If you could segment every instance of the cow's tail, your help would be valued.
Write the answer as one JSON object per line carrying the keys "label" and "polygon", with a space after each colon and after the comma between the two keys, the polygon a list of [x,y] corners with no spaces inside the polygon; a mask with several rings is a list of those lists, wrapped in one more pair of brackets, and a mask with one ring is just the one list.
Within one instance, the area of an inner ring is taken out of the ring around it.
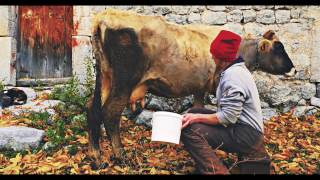
{"label": "cow's tail", "polygon": [[103,50],[107,57],[108,62],[112,70],[112,88],[111,93],[116,96],[128,95],[141,79],[146,70],[147,66],[147,58],[145,58],[141,45],[139,43],[137,35],[133,28],[124,28],[122,29],[116,29],[118,30],[108,29],[105,31],[104,50]]}

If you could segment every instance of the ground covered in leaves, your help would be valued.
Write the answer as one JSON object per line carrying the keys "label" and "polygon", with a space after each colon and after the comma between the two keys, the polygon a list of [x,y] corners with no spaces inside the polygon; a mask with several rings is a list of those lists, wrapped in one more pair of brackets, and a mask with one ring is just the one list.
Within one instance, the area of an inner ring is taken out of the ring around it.
{"label": "ground covered in leaves", "polygon": [[123,117],[121,123],[122,141],[124,145],[124,149],[131,160],[127,162],[119,162],[113,159],[111,145],[108,141],[103,131],[104,136],[101,145],[103,156],[104,167],[98,170],[88,152],[88,139],[82,123],[75,118],[69,122],[64,118],[65,122],[59,119],[73,116],[68,112],[59,112],[59,117],[55,118],[54,125],[47,125],[45,118],[49,118],[44,114],[39,113],[35,114],[31,113],[25,114],[18,118],[14,118],[8,112],[0,117],[0,127],[9,126],[25,126],[37,128],[46,130],[46,134],[43,144],[50,141],[53,147],[46,150],[41,148],[31,151],[22,152],[4,151],[0,151],[0,174],[185,174],[193,171],[193,162],[181,146],[156,143],[151,142],[151,131],[142,126],[135,125],[134,122]]}
{"label": "ground covered in leaves", "polygon": [[[121,135],[124,148],[130,159],[128,162],[119,162],[114,159],[112,155],[111,145],[106,139],[105,132],[101,144],[104,166],[98,170],[88,152],[88,145],[85,116],[81,107],[85,99],[70,99],[71,94],[55,93],[60,96],[52,98],[59,99],[68,99],[64,105],[60,105],[55,108],[57,114],[48,122],[49,115],[46,113],[26,113],[15,118],[10,112],[4,112],[0,117],[0,127],[9,126],[27,126],[45,130],[46,134],[40,148],[22,152],[15,152],[8,150],[4,150],[0,151],[0,174],[188,174],[193,172],[194,162],[183,148],[183,145],[177,145],[163,144],[151,142],[151,130],[143,126],[138,126],[132,121],[122,117],[121,124]],[[277,174],[314,174],[319,173],[320,167],[320,113],[312,116],[307,116],[300,119],[292,116],[292,112],[280,116],[274,117],[265,123],[265,139],[267,150],[272,159],[272,173]],[[222,151],[218,150],[216,152],[230,168],[237,162],[237,156],[234,154],[228,154]],[[68,88],[64,88],[64,93],[75,93],[74,98],[78,92],[74,92],[73,86]],[[47,99],[53,97],[47,94],[44,94],[38,98]],[[80,104],[79,107],[71,104]],[[42,147],[46,144],[47,148]]]}

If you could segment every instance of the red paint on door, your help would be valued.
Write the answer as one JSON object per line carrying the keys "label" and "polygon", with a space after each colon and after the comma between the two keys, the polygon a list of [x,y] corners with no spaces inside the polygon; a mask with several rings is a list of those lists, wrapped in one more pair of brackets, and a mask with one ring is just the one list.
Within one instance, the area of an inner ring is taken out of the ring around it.
{"label": "red paint on door", "polygon": [[17,72],[18,78],[57,78],[68,77],[72,75],[71,59],[72,47],[73,14],[73,10],[72,6],[19,6],[19,39],[18,50],[20,54],[18,61]]}

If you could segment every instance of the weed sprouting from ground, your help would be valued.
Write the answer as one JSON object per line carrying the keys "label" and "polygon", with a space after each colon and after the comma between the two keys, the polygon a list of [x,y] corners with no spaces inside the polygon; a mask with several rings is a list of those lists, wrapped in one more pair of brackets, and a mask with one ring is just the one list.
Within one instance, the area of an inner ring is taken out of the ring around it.
{"label": "weed sprouting from ground", "polygon": [[0,81],[0,92],[2,92],[5,88],[4,82],[1,80]]}

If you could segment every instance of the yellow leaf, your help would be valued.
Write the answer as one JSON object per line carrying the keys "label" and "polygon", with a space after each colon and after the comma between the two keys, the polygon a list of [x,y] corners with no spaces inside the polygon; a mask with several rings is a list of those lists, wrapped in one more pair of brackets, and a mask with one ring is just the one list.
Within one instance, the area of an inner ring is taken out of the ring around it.
{"label": "yellow leaf", "polygon": [[320,159],[320,153],[315,152],[309,156],[309,158],[314,159]]}
{"label": "yellow leaf", "polygon": [[68,164],[67,163],[57,162],[52,164],[55,168],[56,169],[60,169],[60,168],[68,166]]}
{"label": "yellow leaf", "polygon": [[11,162],[15,164],[19,164],[17,163],[20,162],[22,158],[21,154],[19,153],[18,153],[15,158],[11,158],[10,161]]}
{"label": "yellow leaf", "polygon": [[288,163],[288,168],[293,168],[299,166],[299,164],[295,162],[290,162],[292,163]]}
{"label": "yellow leaf", "polygon": [[66,155],[61,155],[57,157],[56,156],[55,161],[66,162],[68,161],[69,157]]}
{"label": "yellow leaf", "polygon": [[153,166],[150,171],[150,174],[156,174],[156,170]]}
{"label": "yellow leaf", "polygon": [[42,173],[46,173],[52,170],[52,167],[47,165],[39,167],[39,170],[38,168],[37,172]]}
{"label": "yellow leaf", "polygon": [[81,144],[88,144],[88,139],[87,138],[82,136],[78,136],[78,137],[77,141]]}
{"label": "yellow leaf", "polygon": [[288,157],[280,154],[276,154],[272,156],[274,159],[279,160],[284,160],[288,159]]}
{"label": "yellow leaf", "polygon": [[123,173],[124,171],[125,173],[125,170],[118,166],[114,166],[114,169]]}
{"label": "yellow leaf", "polygon": [[80,171],[74,168],[71,169],[71,174],[80,174]]}
{"label": "yellow leaf", "polygon": [[291,162],[293,163],[289,163],[288,166],[287,170],[291,172],[292,173],[299,173],[300,175],[300,171],[299,164],[295,162]]}
{"label": "yellow leaf", "polygon": [[291,132],[289,132],[288,135],[289,138],[293,137],[294,134]]}
{"label": "yellow leaf", "polygon": [[124,141],[130,145],[134,144],[133,141],[130,140],[126,138],[124,138]]}
{"label": "yellow leaf", "polygon": [[159,153],[161,154],[157,154],[154,156],[158,158],[163,156],[163,153]]}
{"label": "yellow leaf", "polygon": [[169,175],[170,173],[170,171],[165,170],[161,170],[160,173],[162,174]]}
{"label": "yellow leaf", "polygon": [[221,150],[216,150],[215,152],[218,157],[223,158],[227,158],[228,154],[225,152]]}
{"label": "yellow leaf", "polygon": [[84,159],[86,155],[81,152],[78,152],[74,157],[74,159],[78,162],[80,162]]}

